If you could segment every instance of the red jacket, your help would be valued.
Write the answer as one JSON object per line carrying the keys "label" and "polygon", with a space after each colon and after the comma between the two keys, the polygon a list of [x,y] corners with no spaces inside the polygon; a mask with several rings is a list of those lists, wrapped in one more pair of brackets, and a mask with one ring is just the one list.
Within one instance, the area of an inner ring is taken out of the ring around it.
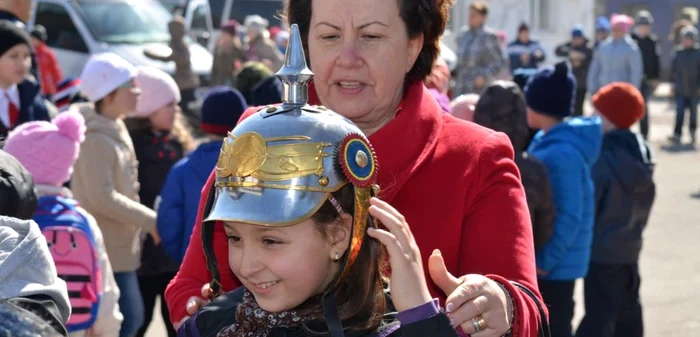
{"label": "red jacket", "polygon": [[[509,284],[507,280],[515,280],[537,291],[533,237],[525,196],[517,168],[513,160],[513,149],[507,136],[452,117],[444,113],[422,83],[418,82],[409,88],[404,99],[403,108],[392,121],[369,137],[378,157],[379,169],[380,197],[398,209],[408,220],[423,256],[423,262],[431,293],[444,301],[445,295],[431,283],[427,270],[428,258],[436,247],[441,250],[448,269],[453,275],[482,274],[504,284],[514,297],[515,313],[514,336],[536,336],[538,313],[536,305],[528,296]],[[210,281],[201,244],[201,212],[214,176],[213,171],[201,195],[200,210],[188,249],[178,274],[170,283],[165,294],[173,322],[179,322],[186,315],[186,302],[190,296],[201,296],[201,286]],[[229,269],[227,239],[222,225],[217,227],[213,242],[224,292],[235,289],[239,284]],[[242,118],[252,115],[257,109],[249,109]]]}
{"label": "red jacket", "polygon": [[41,87],[43,93],[52,95],[56,93],[57,89],[56,88],[58,84],[63,78],[58,62],[53,50],[45,44],[41,43],[36,48],[36,57],[39,67],[39,75],[41,78]]}

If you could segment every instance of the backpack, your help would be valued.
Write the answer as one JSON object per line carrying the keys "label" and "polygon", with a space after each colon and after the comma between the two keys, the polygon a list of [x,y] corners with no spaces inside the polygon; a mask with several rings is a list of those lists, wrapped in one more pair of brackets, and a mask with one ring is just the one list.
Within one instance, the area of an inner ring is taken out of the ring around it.
{"label": "backpack", "polygon": [[94,234],[89,225],[87,218],[77,210],[78,202],[72,199],[59,196],[44,196],[39,199],[33,218],[38,225],[46,239],[57,270],[58,276],[66,282],[72,311],[70,318],[66,325],[68,332],[90,329],[96,320],[103,289],[102,272],[99,267],[98,261],[97,246]]}

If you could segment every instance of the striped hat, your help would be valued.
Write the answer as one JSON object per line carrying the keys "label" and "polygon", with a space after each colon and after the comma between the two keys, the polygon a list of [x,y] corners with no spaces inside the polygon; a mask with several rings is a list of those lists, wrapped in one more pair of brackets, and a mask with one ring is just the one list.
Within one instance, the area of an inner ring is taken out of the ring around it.
{"label": "striped hat", "polygon": [[53,97],[54,104],[58,108],[60,112],[66,111],[70,105],[76,101],[79,97],[80,89],[79,87],[80,83],[80,79],[75,77],[67,77],[57,85],[57,93]]}

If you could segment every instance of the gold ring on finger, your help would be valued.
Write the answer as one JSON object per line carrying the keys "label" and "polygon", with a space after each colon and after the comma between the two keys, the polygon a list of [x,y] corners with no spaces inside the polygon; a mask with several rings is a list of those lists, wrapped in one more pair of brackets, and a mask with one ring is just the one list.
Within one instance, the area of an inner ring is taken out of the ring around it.
{"label": "gold ring on finger", "polygon": [[477,315],[479,316],[474,317],[471,321],[475,330],[475,332],[480,332],[486,329],[487,327],[486,321],[484,319],[481,315]]}

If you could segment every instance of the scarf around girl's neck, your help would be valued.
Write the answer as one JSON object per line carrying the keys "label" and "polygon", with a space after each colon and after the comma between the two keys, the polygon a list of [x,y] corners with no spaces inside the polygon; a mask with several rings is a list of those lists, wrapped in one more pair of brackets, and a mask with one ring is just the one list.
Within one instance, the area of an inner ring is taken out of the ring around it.
{"label": "scarf around girl's neck", "polygon": [[271,313],[267,312],[260,307],[253,296],[249,291],[245,290],[242,301],[238,306],[235,315],[235,323],[220,331],[216,337],[268,337],[272,329],[281,327],[286,328],[292,328],[300,326],[305,322],[312,318],[307,315],[302,316],[297,310],[284,311],[279,313]]}

